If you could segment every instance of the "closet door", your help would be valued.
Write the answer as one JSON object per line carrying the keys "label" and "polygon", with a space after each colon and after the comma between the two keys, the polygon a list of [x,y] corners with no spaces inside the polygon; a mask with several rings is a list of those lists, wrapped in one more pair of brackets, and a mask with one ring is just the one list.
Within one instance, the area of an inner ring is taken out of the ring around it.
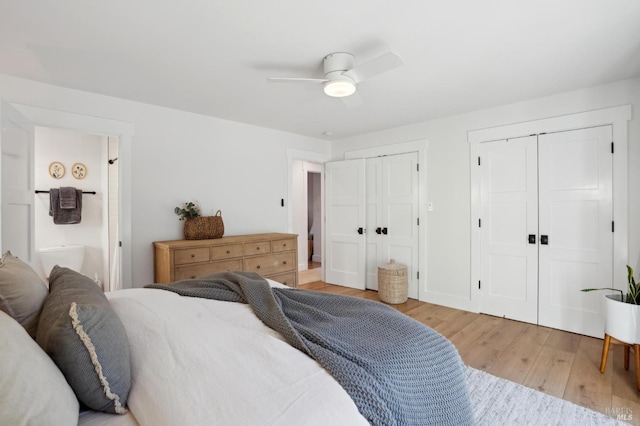
{"label": "closet door", "polygon": [[365,289],[365,159],[360,159],[325,163],[325,182],[326,246],[325,279],[330,283],[361,289]]}
{"label": "closet door", "polygon": [[480,288],[481,312],[503,317],[537,324],[538,249],[537,162],[537,136],[526,137],[482,143],[480,147],[481,169],[481,223],[479,223],[481,235],[481,279]]}
{"label": "closet door", "polygon": [[418,263],[418,226],[417,221],[419,208],[418,191],[417,152],[366,159],[367,244],[366,263],[367,278],[366,288],[378,290],[377,275],[379,265],[388,263],[392,259],[407,266],[409,297],[418,299],[417,267]]}
{"label": "closet door", "polygon": [[382,234],[383,218],[383,187],[382,183],[383,177],[383,157],[370,158],[366,160],[366,238],[366,289],[378,290],[377,276],[378,266],[383,256],[383,245],[386,239],[384,234]]}
{"label": "closet door", "polygon": [[540,135],[539,140],[539,167],[540,171],[539,188],[540,229],[539,296],[539,324],[555,328],[598,337],[602,336],[603,324],[601,314],[602,300],[579,291],[583,288],[612,287],[613,272],[612,267],[613,250],[612,217],[612,134],[611,125],[594,128]]}
{"label": "closet door", "polygon": [[419,210],[417,156],[416,152],[383,157],[382,178],[382,186],[381,190],[383,198],[382,213],[382,237],[384,241],[382,248],[382,257],[378,259],[381,264],[387,263],[392,259],[407,266],[408,284],[408,297],[418,299],[418,284],[417,271],[419,263],[418,256],[418,216]]}

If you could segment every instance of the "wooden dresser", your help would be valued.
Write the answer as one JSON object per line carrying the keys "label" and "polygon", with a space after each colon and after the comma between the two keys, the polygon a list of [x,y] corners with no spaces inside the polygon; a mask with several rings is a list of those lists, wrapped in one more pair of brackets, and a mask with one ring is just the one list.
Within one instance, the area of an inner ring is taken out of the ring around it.
{"label": "wooden dresser", "polygon": [[166,283],[203,276],[224,271],[246,271],[257,272],[265,277],[292,287],[297,287],[298,281],[297,258],[297,234],[265,233],[223,237],[218,239],[200,240],[179,240],[154,242],[154,278],[156,283]]}

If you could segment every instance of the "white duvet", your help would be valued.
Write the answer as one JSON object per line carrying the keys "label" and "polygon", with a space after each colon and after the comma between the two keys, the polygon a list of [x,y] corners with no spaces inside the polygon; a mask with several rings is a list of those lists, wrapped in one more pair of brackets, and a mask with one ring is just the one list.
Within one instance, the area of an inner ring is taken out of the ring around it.
{"label": "white duvet", "polygon": [[124,324],[130,342],[132,369],[132,386],[127,405],[141,425],[368,425],[346,392],[318,363],[285,342],[279,334],[267,327],[255,317],[248,305],[195,298],[183,297],[168,291],[153,289],[129,289],[108,294],[108,298]]}

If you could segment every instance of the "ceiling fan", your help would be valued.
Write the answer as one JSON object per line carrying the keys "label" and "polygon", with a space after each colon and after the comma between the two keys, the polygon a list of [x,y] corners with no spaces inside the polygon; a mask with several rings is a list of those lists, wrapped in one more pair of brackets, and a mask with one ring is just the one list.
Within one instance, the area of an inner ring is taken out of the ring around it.
{"label": "ceiling fan", "polygon": [[377,75],[400,66],[403,62],[402,58],[392,51],[377,57],[355,67],[355,58],[352,54],[341,52],[337,52],[326,55],[323,60],[324,78],[271,77],[267,79],[270,82],[282,82],[323,83],[325,95],[341,98],[348,107],[353,107],[361,104],[362,100],[356,91],[356,85]]}

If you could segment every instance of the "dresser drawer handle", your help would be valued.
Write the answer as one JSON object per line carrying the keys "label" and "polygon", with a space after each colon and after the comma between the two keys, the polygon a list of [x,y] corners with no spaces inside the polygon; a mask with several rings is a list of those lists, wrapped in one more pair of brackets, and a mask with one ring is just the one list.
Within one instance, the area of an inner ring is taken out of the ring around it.
{"label": "dresser drawer handle", "polygon": [[260,269],[260,265],[258,265],[257,264],[256,269]]}
{"label": "dresser drawer handle", "polygon": [[255,248],[257,249],[255,250],[260,250],[260,246],[259,246]]}
{"label": "dresser drawer handle", "polygon": [[286,247],[287,246],[286,242],[284,245],[283,243],[283,247]]}
{"label": "dresser drawer handle", "polygon": [[196,277],[197,276],[193,275],[192,274],[191,279],[195,279]]}
{"label": "dresser drawer handle", "polygon": [[283,265],[286,265],[287,262],[285,261],[283,261]]}
{"label": "dresser drawer handle", "polygon": [[228,250],[227,249],[226,254],[230,254],[230,250]]}
{"label": "dresser drawer handle", "polygon": [[195,254],[191,254],[191,258],[195,258]]}

